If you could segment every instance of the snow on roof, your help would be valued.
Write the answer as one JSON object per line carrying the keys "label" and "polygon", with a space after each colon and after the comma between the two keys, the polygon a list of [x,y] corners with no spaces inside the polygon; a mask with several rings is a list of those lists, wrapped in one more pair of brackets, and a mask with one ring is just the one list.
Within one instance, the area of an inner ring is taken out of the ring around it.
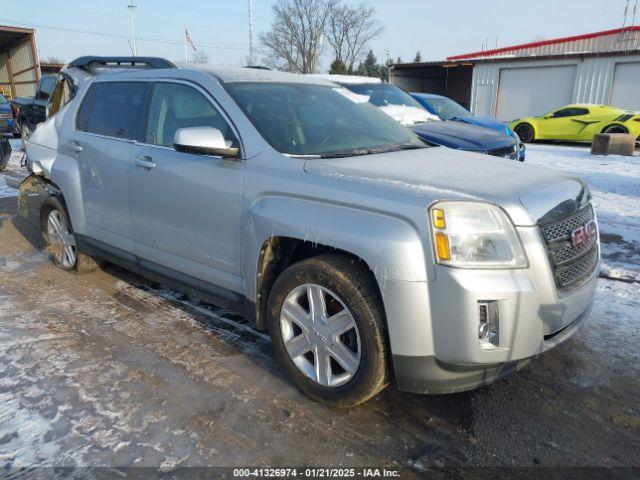
{"label": "snow on roof", "polygon": [[331,83],[324,79],[310,75],[295,74],[273,70],[237,67],[217,67],[212,65],[202,64],[188,64],[186,65],[179,65],[180,68],[186,69],[205,71],[212,74],[224,82],[263,82],[286,83],[295,83],[314,84],[331,86]]}
{"label": "snow on roof", "polygon": [[360,76],[354,75],[346,75],[324,74],[312,74],[307,76],[330,81],[343,84],[363,84],[378,83],[382,83],[381,79],[373,77]]}

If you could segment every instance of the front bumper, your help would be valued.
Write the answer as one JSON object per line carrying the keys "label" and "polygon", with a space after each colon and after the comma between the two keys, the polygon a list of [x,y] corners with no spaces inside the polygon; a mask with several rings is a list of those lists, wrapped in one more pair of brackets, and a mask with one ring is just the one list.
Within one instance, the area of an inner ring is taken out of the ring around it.
{"label": "front bumper", "polygon": [[[512,375],[531,363],[531,357],[509,362],[486,365],[462,365],[450,364],[440,361],[434,356],[413,356],[393,355],[396,385],[401,390],[414,393],[425,394],[445,394],[461,392],[481,387]],[[591,306],[568,326],[556,334],[545,339],[543,351],[549,350],[571,337],[585,321],[590,316]]]}
{"label": "front bumper", "polygon": [[[424,323],[428,327],[414,323],[408,331],[403,331],[403,342],[394,341],[394,328],[390,324],[390,331],[396,381],[400,389],[426,393],[446,393],[469,389],[492,382],[523,367],[530,358],[554,347],[571,336],[588,316],[598,275],[598,268],[578,287],[566,292],[558,292],[552,270],[541,235],[537,227],[517,227],[518,233],[522,241],[530,263],[528,268],[509,270],[483,270],[459,269],[441,266],[435,266],[435,280],[426,284],[428,300]],[[499,323],[499,340],[497,345],[482,343],[478,339],[479,316],[478,312],[479,304],[493,301],[498,305]],[[422,354],[418,352],[417,342],[423,342]],[[391,323],[396,319],[388,315]]]}

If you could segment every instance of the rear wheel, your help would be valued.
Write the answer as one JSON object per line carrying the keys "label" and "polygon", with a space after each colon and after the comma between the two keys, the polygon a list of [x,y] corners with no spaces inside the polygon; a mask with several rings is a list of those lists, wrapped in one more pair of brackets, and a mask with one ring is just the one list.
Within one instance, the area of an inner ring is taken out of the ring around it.
{"label": "rear wheel", "polygon": [[364,402],[387,386],[389,374],[386,333],[383,310],[377,289],[369,271],[356,261],[342,255],[323,255],[291,265],[277,280],[270,294],[268,320],[270,333],[278,360],[298,388],[314,399],[336,406],[352,406]]}
{"label": "rear wheel", "polygon": [[50,257],[55,264],[64,270],[80,273],[88,273],[98,268],[99,264],[94,258],[79,251],[77,247],[75,237],[73,233],[66,208],[61,201],[54,197],[49,197],[44,203],[41,209],[41,227]]}
{"label": "rear wheel", "polygon": [[619,125],[611,125],[606,127],[605,127],[602,132],[602,133],[607,134],[627,134],[628,130],[623,126]]}
{"label": "rear wheel", "polygon": [[535,139],[535,132],[533,128],[530,124],[525,123],[515,126],[514,132],[519,136],[520,140],[524,143],[532,143]]}

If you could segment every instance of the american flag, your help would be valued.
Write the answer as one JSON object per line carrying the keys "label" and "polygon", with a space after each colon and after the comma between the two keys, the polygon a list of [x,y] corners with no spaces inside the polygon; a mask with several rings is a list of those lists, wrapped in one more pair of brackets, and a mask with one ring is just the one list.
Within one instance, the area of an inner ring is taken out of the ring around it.
{"label": "american flag", "polygon": [[197,49],[190,36],[186,28],[185,29],[185,42],[190,45],[194,49],[192,50],[197,51]]}

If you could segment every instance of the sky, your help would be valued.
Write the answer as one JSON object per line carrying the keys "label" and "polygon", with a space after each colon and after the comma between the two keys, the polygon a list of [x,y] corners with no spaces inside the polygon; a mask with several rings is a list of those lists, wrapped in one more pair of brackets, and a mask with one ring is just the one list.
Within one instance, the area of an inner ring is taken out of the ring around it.
{"label": "sky", "polygon": [[[410,62],[419,49],[423,60],[441,60],[452,55],[480,50],[484,42],[491,48],[622,27],[625,0],[536,0],[527,2],[511,0],[461,0],[445,2],[438,0],[364,0],[374,7],[378,18],[384,26],[384,33],[370,45],[381,62],[389,51],[394,60],[399,57]],[[249,51],[248,0],[136,0],[136,30],[138,55],[162,56],[174,61],[184,61],[184,32],[185,26],[197,48],[207,54],[210,63],[228,66],[245,64]],[[49,0],[23,0],[16,2],[0,0],[0,24],[33,27],[37,30],[37,47],[42,61],[54,56],[67,62],[81,55],[130,55],[131,21],[127,0],[66,0],[60,3]],[[254,0],[254,30],[257,44],[259,34],[268,31],[272,19],[271,6],[274,0]],[[321,71],[329,67],[329,56],[322,61]],[[342,0],[348,3],[360,3],[359,0]],[[640,5],[636,22],[640,25]]]}

